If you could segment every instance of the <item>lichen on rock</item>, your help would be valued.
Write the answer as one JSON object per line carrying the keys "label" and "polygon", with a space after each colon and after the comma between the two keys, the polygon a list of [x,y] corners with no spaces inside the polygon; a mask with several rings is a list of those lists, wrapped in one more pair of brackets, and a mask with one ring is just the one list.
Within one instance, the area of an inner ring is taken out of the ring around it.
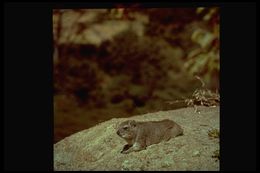
{"label": "lichen on rock", "polygon": [[173,139],[149,146],[144,150],[127,154],[120,153],[123,147],[126,143],[123,139],[116,135],[116,131],[118,124],[129,119],[127,118],[114,118],[108,121],[99,124],[93,127],[74,134],[54,144],[54,171],[65,170],[65,171],[74,170],[74,171],[81,170],[85,171],[92,170],[106,170],[115,171],[126,170],[130,171],[135,170],[153,171],[168,170],[174,171],[175,170],[194,170],[192,171],[200,170],[219,171],[219,160],[213,157],[212,154],[214,151],[219,150],[219,138],[209,139],[208,132],[212,129],[219,129],[219,107],[207,107],[199,106],[200,114],[194,113],[194,108],[184,108],[176,110],[166,111],[161,111],[154,113],[150,113],[129,118],[139,121],[158,121],[164,119],[169,119],[175,121],[183,127],[184,131],[184,135]]}

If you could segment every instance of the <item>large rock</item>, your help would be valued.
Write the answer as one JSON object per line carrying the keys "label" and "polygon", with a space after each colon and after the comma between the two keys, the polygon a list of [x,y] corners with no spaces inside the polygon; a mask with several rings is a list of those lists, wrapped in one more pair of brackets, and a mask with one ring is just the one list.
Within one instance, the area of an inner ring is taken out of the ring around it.
{"label": "large rock", "polygon": [[184,135],[172,139],[166,142],[163,142],[149,146],[146,150],[125,154],[120,153],[126,142],[116,134],[116,129],[120,122],[127,120],[127,118],[114,118],[108,121],[99,124],[89,129],[87,129],[72,135],[62,140],[54,145],[54,170],[154,170],[208,170],[219,171],[219,160],[212,157],[215,151],[219,149],[219,138],[211,138],[208,134],[209,130],[215,129],[219,129],[219,107],[198,107],[201,113],[195,113],[193,108],[186,108],[170,111],[163,111],[136,116],[129,118],[139,121],[155,121],[165,119],[170,119],[175,121],[183,127],[184,131]]}

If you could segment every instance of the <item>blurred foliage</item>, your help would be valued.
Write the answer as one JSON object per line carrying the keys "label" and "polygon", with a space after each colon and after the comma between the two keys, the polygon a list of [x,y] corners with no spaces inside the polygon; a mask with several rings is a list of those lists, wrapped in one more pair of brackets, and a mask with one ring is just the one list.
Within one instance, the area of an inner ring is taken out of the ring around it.
{"label": "blurred foliage", "polygon": [[212,138],[219,138],[220,137],[220,133],[218,129],[213,129],[208,132],[208,136]]}
{"label": "blurred foliage", "polygon": [[213,153],[212,158],[216,158],[217,160],[215,161],[220,160],[220,150],[215,150]]}
{"label": "blurred foliage", "polygon": [[[147,8],[143,9],[136,7],[130,8],[120,7],[109,9],[61,9],[53,11],[53,28],[54,88],[55,142],[64,137],[78,130],[84,129],[116,116],[127,116],[161,110],[175,109],[187,105],[183,104],[170,105],[165,102],[187,97],[193,94],[196,89],[200,87],[200,83],[193,77],[197,75],[203,80],[208,88],[207,92],[212,94],[211,90],[218,90],[219,82],[219,8]],[[199,96],[205,96],[205,93]]]}

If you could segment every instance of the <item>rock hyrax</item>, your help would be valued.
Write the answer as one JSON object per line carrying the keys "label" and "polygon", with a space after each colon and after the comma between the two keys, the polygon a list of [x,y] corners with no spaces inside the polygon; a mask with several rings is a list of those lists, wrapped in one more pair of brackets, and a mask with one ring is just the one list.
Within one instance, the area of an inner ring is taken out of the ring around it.
{"label": "rock hyrax", "polygon": [[128,144],[124,146],[123,151],[122,149],[121,153],[130,153],[130,152],[143,150],[148,146],[154,144],[156,144],[164,140],[167,141],[171,138],[178,136],[183,134],[183,129],[178,124],[173,121],[166,119],[165,120],[159,121],[137,122],[133,120],[129,120],[121,123],[118,128],[117,133],[119,136],[126,140]]}

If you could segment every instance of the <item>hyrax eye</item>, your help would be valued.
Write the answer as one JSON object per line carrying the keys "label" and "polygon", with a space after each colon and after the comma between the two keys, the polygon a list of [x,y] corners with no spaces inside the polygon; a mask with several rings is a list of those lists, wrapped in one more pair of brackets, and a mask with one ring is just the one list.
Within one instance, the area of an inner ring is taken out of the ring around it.
{"label": "hyrax eye", "polygon": [[128,130],[128,127],[123,127],[124,130]]}

